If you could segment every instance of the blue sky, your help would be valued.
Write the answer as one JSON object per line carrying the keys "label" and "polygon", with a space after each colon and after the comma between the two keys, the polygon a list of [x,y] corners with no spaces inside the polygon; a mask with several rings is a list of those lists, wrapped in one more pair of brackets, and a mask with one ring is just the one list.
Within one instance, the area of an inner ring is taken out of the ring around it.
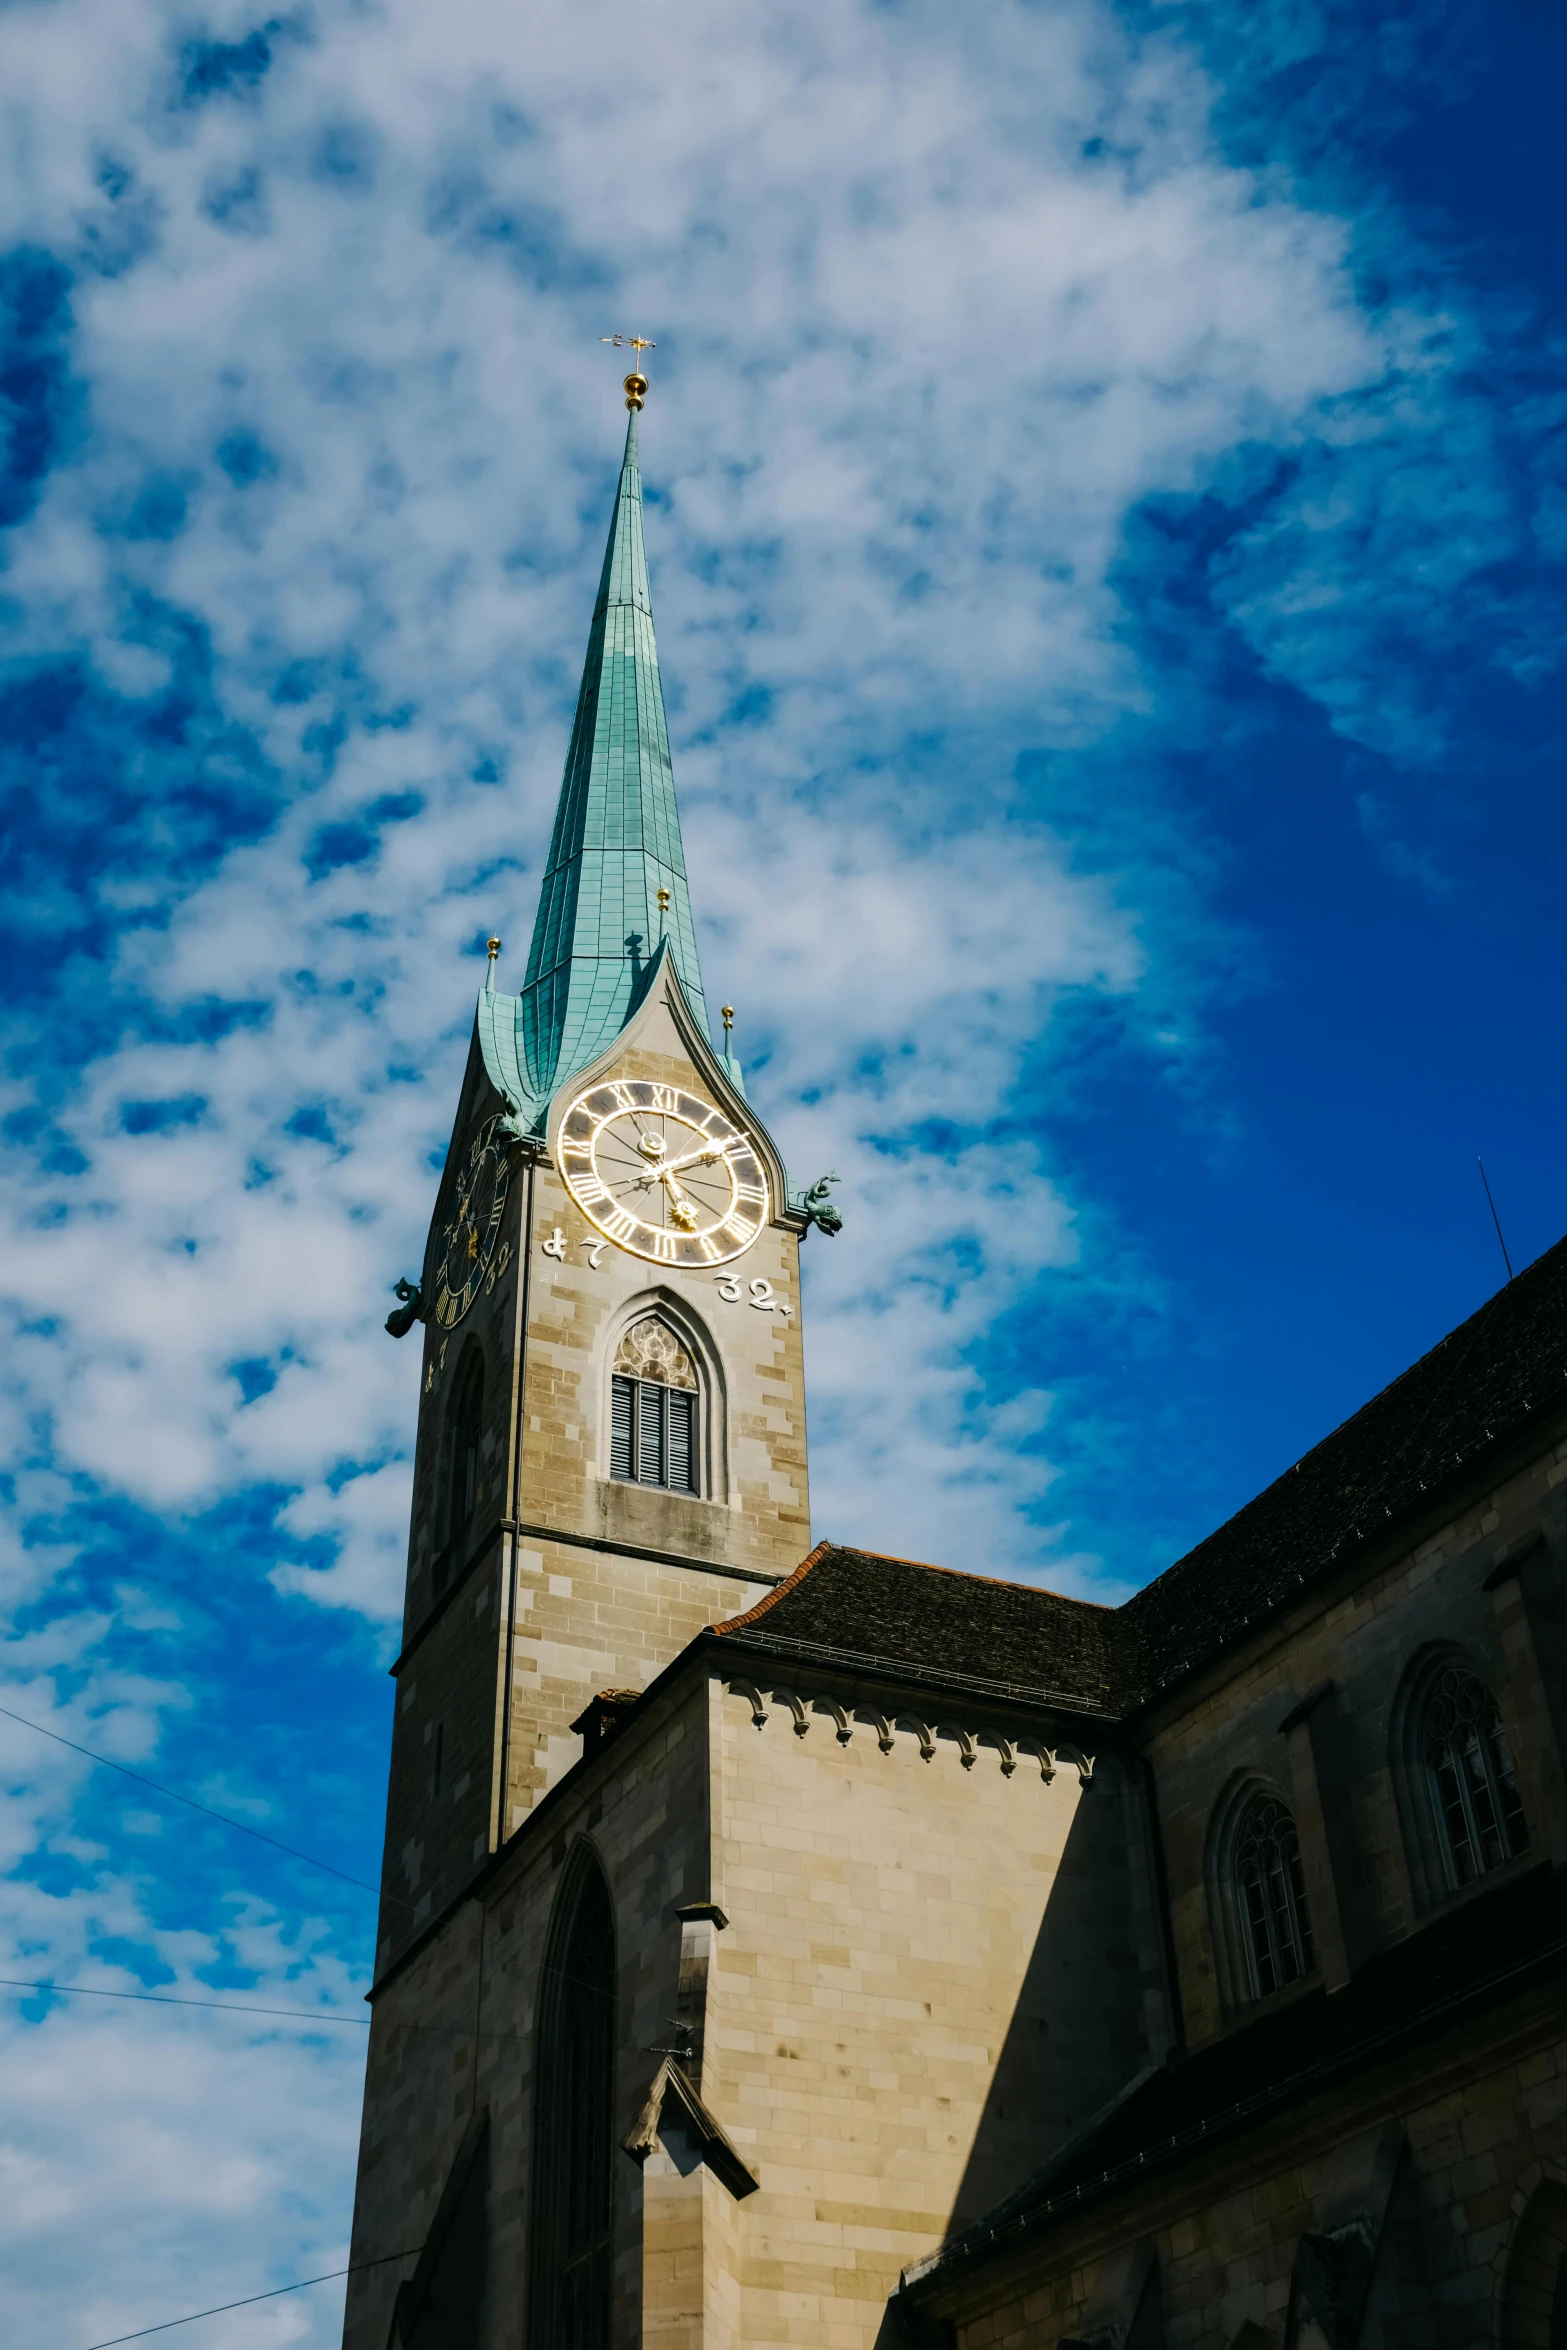
{"label": "blue sky", "polygon": [[[134,0],[16,0],[0,10],[0,699],[7,863],[1,1148],[6,1706],[365,1878],[375,1875],[416,1366],[378,1327],[419,1246],[490,928],[521,972],[619,451],[616,328],[658,337],[643,439],[654,599],[705,972],[796,1171],[843,1170],[844,1237],[806,1251],[816,1531],[1113,1598],[1159,1570],[1489,1294],[1502,1270],[1474,1160],[1483,1152],[1516,1264],[1567,1226],[1558,1005],[1567,399],[1561,362],[1563,21],[1540,0],[1473,6],[974,5],[320,5],[268,16]],[[59,2350],[331,2268],[345,2256],[362,2034],[7,1992],[0,2158],[11,2339]],[[366,1978],[371,1910],[352,1888],[168,1806],[4,1718],[5,1975],[354,2012]],[[193,2345],[329,2345],[342,2305],[331,2285],[191,2328]]]}

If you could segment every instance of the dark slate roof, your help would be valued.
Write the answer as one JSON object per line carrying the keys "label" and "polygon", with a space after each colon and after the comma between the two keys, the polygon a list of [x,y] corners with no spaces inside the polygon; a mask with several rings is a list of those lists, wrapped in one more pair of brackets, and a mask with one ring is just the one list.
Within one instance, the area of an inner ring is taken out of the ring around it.
{"label": "dark slate roof", "polygon": [[1117,1611],[1028,1586],[822,1543],[785,1582],[749,1612],[715,1628],[721,1635],[751,1640],[771,1651],[796,1652],[853,1668],[910,1667],[920,1679],[987,1685],[999,1696],[1024,1696],[1102,1715],[1120,1710],[1113,1639]]}
{"label": "dark slate roof", "polygon": [[824,1543],[761,1604],[716,1630],[758,1645],[862,1666],[905,1667],[926,1679],[988,1685],[997,1695],[1042,1698],[1093,1714],[1126,1715],[1182,1673],[1223,1652],[1251,1625],[1293,1599],[1304,1585],[1434,1497],[1482,1450],[1514,1434],[1545,1406],[1567,1400],[1567,1245],[1564,1239],[1212,1535],[1116,1611],[1028,1586]]}
{"label": "dark slate roof", "polygon": [[1470,1898],[1366,1963],[1348,1985],[1331,1994],[1320,1988],[1274,2006],[1251,2024],[1146,2076],[1096,2128],[1035,2174],[1000,2206],[957,2238],[906,2288],[917,2295],[1065,2219],[1091,2198],[1098,2198],[1256,2125],[1341,2079],[1561,1976],[1567,1949],[1567,1873],[1545,1866]]}

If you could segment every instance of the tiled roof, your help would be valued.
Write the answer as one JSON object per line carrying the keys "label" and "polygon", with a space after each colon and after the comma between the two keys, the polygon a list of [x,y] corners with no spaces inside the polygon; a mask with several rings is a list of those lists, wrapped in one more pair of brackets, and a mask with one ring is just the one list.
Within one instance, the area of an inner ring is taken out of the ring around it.
{"label": "tiled roof", "polygon": [[824,1543],[759,1606],[717,1630],[753,1642],[991,1685],[997,1692],[1040,1695],[1095,1713],[1127,1714],[1184,1671],[1216,1655],[1354,1549],[1423,1505],[1483,1448],[1523,1428],[1544,1406],[1567,1399],[1567,1241],[1560,1242],[1195,1549],[1116,1611],[1041,1589]]}
{"label": "tiled roof", "polygon": [[989,1684],[1000,1694],[1027,1694],[1102,1714],[1118,1710],[1112,1638],[1116,1611],[1037,1588],[824,1543],[789,1578],[750,1612],[715,1628],[722,1634],[839,1660],[848,1665],[910,1667],[917,1675]]}
{"label": "tiled roof", "polygon": [[1331,1993],[1320,1988],[1266,2007],[1254,2022],[1144,2077],[1094,2130],[1047,2164],[995,2210],[954,2240],[914,2281],[914,2292],[936,2288],[959,2270],[1000,2253],[1078,2210],[1088,2198],[1111,2193],[1228,2135],[1234,2135],[1375,2062],[1560,1974],[1567,1947],[1567,1879],[1559,1869],[1540,1867],[1467,1900],[1367,1962],[1347,1986]]}

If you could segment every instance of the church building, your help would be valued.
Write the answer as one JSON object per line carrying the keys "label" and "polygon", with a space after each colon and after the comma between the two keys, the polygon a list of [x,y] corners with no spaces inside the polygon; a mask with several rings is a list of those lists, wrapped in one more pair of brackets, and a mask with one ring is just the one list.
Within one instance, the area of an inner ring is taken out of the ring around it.
{"label": "church building", "polygon": [[387,1328],[421,1338],[420,1414],[344,2350],[1266,2350],[1567,2350],[1567,1241],[1558,1245],[1186,1557],[1115,1610],[988,1576],[983,1556],[933,1566],[810,1541],[800,1255],[838,1230],[825,1180],[803,1189],[786,1167],[707,1008],[677,811],[644,554],[635,370],[626,446],[523,987],[481,993],[422,1271]]}

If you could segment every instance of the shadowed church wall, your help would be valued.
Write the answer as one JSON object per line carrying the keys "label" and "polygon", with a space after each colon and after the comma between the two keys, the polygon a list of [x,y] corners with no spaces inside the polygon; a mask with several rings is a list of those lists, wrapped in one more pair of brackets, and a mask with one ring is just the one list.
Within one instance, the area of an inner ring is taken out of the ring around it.
{"label": "shadowed church wall", "polygon": [[[1150,1722],[1144,1741],[1157,1775],[1180,1992],[1190,2044],[1198,2045],[1229,2024],[1251,2001],[1232,1954],[1226,1964],[1213,1829],[1224,1793],[1243,1779],[1274,1791],[1293,1813],[1300,1831],[1319,1965],[1324,1980],[1342,1980],[1375,1951],[1416,1927],[1446,1893],[1420,1877],[1416,1813],[1429,1801],[1424,1787],[1400,1787],[1399,1697],[1412,1661],[1437,1648],[1469,1663],[1494,1693],[1512,1736],[1530,1842],[1517,1867],[1542,1856],[1560,1807],[1561,1755],[1536,1695],[1534,1666],[1507,1637],[1510,1589],[1486,1587],[1497,1566],[1543,1531],[1558,1557],[1567,1551],[1564,1447],[1553,1444],[1460,1512],[1442,1519],[1382,1561],[1358,1561],[1354,1575],[1234,1654]],[[1315,1718],[1284,1728],[1303,1709]]]}
{"label": "shadowed church wall", "polygon": [[[1292,2279],[1302,2238],[1333,2220],[1346,2161],[1381,2135],[1393,2110],[1406,2142],[1393,2195],[1377,2232],[1372,2286],[1356,2350],[1516,2350],[1551,2337],[1508,2332],[1505,2315],[1512,2254],[1540,2179],[1558,2176],[1567,2132],[1567,2040],[1559,2031],[1560,1996],[1553,1988],[1494,2031],[1469,2027],[1422,2051],[1416,2065],[1371,2064],[1345,2089],[1109,2195],[937,2301],[934,2312],[953,2318],[955,2350],[1048,2350],[1076,2333],[1101,2268],[1133,2238],[1152,2238],[1161,2275],[1166,2350],[1285,2345]],[[1318,2332],[1304,2323],[1290,2350],[1316,2350]]]}

